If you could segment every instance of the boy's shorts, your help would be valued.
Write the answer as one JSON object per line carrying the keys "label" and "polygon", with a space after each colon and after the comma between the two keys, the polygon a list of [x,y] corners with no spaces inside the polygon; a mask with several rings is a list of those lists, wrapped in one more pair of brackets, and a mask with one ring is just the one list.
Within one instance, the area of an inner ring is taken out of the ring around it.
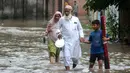
{"label": "boy's shorts", "polygon": [[91,63],[95,63],[96,59],[99,61],[99,60],[103,60],[104,58],[104,54],[102,53],[98,53],[100,54],[91,54],[90,57],[90,61]]}

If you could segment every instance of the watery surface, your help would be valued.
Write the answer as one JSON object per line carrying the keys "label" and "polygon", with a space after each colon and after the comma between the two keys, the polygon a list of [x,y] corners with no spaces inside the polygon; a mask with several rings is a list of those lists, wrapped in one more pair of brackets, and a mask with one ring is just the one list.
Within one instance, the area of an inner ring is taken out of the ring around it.
{"label": "watery surface", "polygon": [[[80,60],[80,62],[78,66],[74,69],[71,69],[71,71],[65,71],[62,57],[61,58],[60,63],[56,64],[50,64],[49,61],[47,49],[47,45],[45,44],[43,44],[43,28],[29,28],[9,27],[0,27],[0,73],[86,73],[88,72],[89,56],[89,45],[83,44],[82,43],[83,56]],[[121,47],[121,46],[117,44],[115,45],[111,44],[110,47],[110,60],[111,68],[110,73],[130,73],[130,54],[128,49],[128,51],[124,51]],[[95,72],[98,68],[97,65],[97,61],[95,67]]]}

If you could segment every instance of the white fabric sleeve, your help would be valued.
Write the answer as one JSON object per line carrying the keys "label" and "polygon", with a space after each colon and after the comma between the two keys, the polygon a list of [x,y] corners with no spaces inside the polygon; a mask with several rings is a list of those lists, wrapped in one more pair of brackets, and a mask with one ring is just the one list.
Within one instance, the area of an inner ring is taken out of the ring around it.
{"label": "white fabric sleeve", "polygon": [[62,27],[62,19],[60,18],[58,22],[58,28],[59,28],[56,32],[57,36],[60,35],[61,35]]}
{"label": "white fabric sleeve", "polygon": [[62,17],[61,17],[58,22],[58,27],[60,30],[61,32],[62,24]]}
{"label": "white fabric sleeve", "polygon": [[78,24],[78,28],[77,26],[79,33],[80,37],[84,38],[83,28],[82,27],[80,22],[78,18],[77,17]]}

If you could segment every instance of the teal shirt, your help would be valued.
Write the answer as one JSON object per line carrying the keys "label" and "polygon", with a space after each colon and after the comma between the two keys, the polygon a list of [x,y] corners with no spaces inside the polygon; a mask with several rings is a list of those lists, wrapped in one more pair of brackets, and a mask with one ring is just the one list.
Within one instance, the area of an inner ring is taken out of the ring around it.
{"label": "teal shirt", "polygon": [[100,30],[95,31],[91,32],[90,37],[89,35],[89,40],[91,43],[91,54],[93,54],[104,53],[103,44],[102,35],[102,31]]}

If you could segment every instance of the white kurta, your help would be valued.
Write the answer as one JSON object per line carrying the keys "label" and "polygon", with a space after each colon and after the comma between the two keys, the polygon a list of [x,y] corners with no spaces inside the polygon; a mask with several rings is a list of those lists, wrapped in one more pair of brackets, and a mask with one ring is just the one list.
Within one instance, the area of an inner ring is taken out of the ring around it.
{"label": "white kurta", "polygon": [[80,41],[80,37],[84,37],[83,31],[82,27],[78,18],[74,16],[71,16],[73,17],[69,20],[67,20],[63,17],[61,17],[61,19],[59,21],[59,26],[62,30],[61,31],[63,38],[65,42],[65,45],[63,49],[63,53],[65,58],[65,62],[64,60],[65,63],[65,66],[69,66],[70,65],[70,61],[71,57],[73,61],[73,59],[77,59],[78,60],[81,56],[81,52]]}

